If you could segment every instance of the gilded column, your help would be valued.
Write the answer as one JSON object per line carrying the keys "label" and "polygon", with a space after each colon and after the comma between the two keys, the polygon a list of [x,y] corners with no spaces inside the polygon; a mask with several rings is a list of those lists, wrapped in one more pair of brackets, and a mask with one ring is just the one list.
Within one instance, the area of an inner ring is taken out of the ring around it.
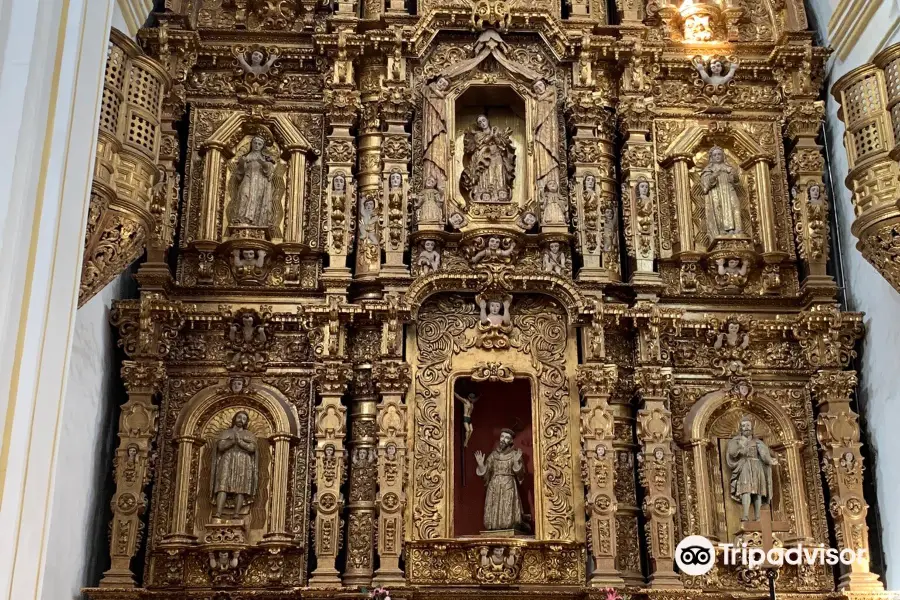
{"label": "gilded column", "polygon": [[324,94],[325,114],[331,129],[327,139],[325,155],[327,196],[325,225],[326,235],[325,249],[329,256],[329,265],[323,270],[323,279],[328,292],[345,293],[351,274],[346,262],[352,249],[356,210],[356,185],[353,172],[356,161],[357,146],[355,137],[351,132],[360,109],[360,94],[354,82],[352,60],[348,55],[346,33],[342,32],[339,36],[338,51],[333,63],[333,72]]}
{"label": "gilded column", "polygon": [[841,572],[837,589],[850,592],[874,592],[883,591],[884,587],[878,576],[869,570],[869,546],[866,519],[868,508],[863,492],[863,467],[858,419],[850,404],[851,395],[857,384],[857,377],[854,371],[830,370],[817,371],[810,380],[810,388],[817,402],[819,413],[816,424],[817,438],[819,442],[823,469],[831,498],[829,510],[834,521],[835,537],[838,548],[865,552],[865,557],[860,557],[854,564],[840,566]]}
{"label": "gilded column", "polygon": [[[654,263],[657,256],[657,235],[656,216],[658,208],[657,186],[655,177],[653,144],[649,137],[651,124],[648,111],[639,109],[643,106],[639,99],[632,99],[621,114],[621,125],[625,138],[622,163],[624,181],[622,185],[622,200],[626,250],[631,268],[633,286],[658,286],[662,284],[659,274],[654,272]],[[631,69],[639,69],[641,65],[632,65]]]}
{"label": "gilded column", "polygon": [[641,407],[637,415],[637,431],[641,449],[638,456],[640,481],[644,491],[643,510],[650,555],[650,571],[649,584],[651,588],[682,588],[683,584],[674,570],[675,537],[674,526],[675,502],[673,494],[673,482],[672,425],[671,414],[667,408],[668,395],[672,384],[672,372],[670,367],[652,366],[642,366],[635,369],[635,382],[641,398]]}
{"label": "gilded column", "polygon": [[581,427],[587,471],[587,499],[588,521],[591,534],[590,549],[594,564],[590,579],[591,586],[605,588],[624,585],[624,581],[617,571],[616,562],[617,540],[616,522],[617,502],[615,492],[615,454],[613,441],[615,437],[613,413],[609,404],[609,397],[618,377],[617,367],[613,364],[588,364],[579,366],[576,379],[584,401],[581,411]]}
{"label": "gilded column", "polygon": [[400,586],[405,584],[404,574],[399,564],[403,547],[406,498],[406,460],[407,450],[406,435],[407,411],[405,396],[411,382],[411,369],[409,364],[401,360],[387,360],[376,363],[373,372],[375,382],[382,396],[377,408],[378,466],[378,492],[376,497],[378,513],[378,530],[377,548],[380,564],[375,574],[375,584],[382,586]]}
{"label": "gilded column", "polygon": [[359,127],[359,167],[357,221],[357,246],[355,279],[377,280],[381,267],[382,237],[382,206],[384,199],[381,188],[381,149],[383,141],[381,127],[380,94],[381,90],[380,86],[384,73],[384,65],[379,63],[375,57],[365,57],[369,62],[361,69],[360,80],[362,109]]}
{"label": "gilded column", "polygon": [[336,564],[340,540],[341,516],[344,500],[340,490],[344,477],[345,461],[346,407],[340,402],[347,389],[353,370],[341,359],[325,361],[316,366],[316,378],[320,396],[316,411],[315,431],[316,487],[312,503],[314,511],[314,549],[317,565],[310,579],[310,586],[322,588],[341,586],[341,582]]}
{"label": "gilded column", "polygon": [[[384,87],[381,96],[381,111],[387,128],[383,138],[382,196],[385,200],[382,210],[382,221],[384,225],[382,243],[385,250],[385,261],[381,274],[394,277],[409,277],[409,269],[404,263],[404,253],[408,247],[409,216],[409,165],[411,150],[410,137],[407,131],[407,125],[412,113],[412,106],[409,88],[403,81],[397,84]],[[401,56],[389,60],[389,65],[395,66],[392,78],[405,78],[405,63]]]}
{"label": "gilded column", "polygon": [[145,361],[124,361],[121,372],[128,394],[128,399],[122,407],[119,422],[119,444],[114,460],[114,473],[116,488],[111,504],[113,514],[111,526],[110,549],[111,566],[102,576],[99,587],[128,588],[136,587],[130,564],[138,549],[142,535],[141,517],[147,507],[146,487],[150,479],[150,459],[152,442],[157,433],[158,419],[158,409],[152,399],[160,390],[165,378],[165,369],[161,361]]}
{"label": "gilded column", "polygon": [[354,395],[351,406],[351,423],[349,495],[347,535],[347,563],[343,578],[344,585],[351,587],[371,587],[374,570],[374,556],[376,488],[376,395],[372,378],[372,364],[358,365],[354,374]]}
{"label": "gilded column", "polygon": [[829,300],[835,296],[836,288],[834,279],[825,271],[829,254],[829,202],[822,176],[825,166],[822,148],[816,141],[824,113],[824,103],[809,101],[792,104],[788,111],[786,134],[792,146],[789,155],[788,166],[792,187],[792,198],[791,207],[794,219],[794,230],[797,252],[803,263],[805,273],[801,285],[802,295],[808,300],[818,298]]}

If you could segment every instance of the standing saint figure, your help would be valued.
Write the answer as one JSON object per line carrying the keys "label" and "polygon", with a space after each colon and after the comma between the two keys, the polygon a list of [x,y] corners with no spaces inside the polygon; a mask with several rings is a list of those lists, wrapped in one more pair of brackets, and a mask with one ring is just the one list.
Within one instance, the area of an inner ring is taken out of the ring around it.
{"label": "standing saint figure", "polygon": [[223,431],[218,435],[212,448],[211,473],[211,491],[215,505],[215,518],[221,517],[228,497],[234,498],[234,516],[240,516],[246,501],[253,499],[257,492],[259,467],[256,436],[247,429],[249,422],[248,412],[238,411],[232,419],[232,427]]}
{"label": "standing saint figure", "polygon": [[418,198],[417,209],[417,224],[439,224],[443,223],[443,198],[441,192],[437,188],[437,182],[434,176],[429,176],[425,178],[425,187]]}
{"label": "standing saint figure", "polygon": [[559,187],[557,181],[551,178],[546,182],[541,197],[542,206],[541,221],[542,225],[567,225],[566,204],[565,200],[559,192]]}
{"label": "standing saint figure", "polygon": [[510,429],[502,429],[498,444],[487,458],[478,450],[474,455],[477,463],[476,474],[484,479],[487,488],[483,524],[486,531],[514,529],[522,524],[523,510],[518,485],[523,480],[525,472],[523,456],[521,450],[513,446],[514,432]]}
{"label": "standing saint figure", "polygon": [[559,167],[559,127],[557,115],[556,87],[549,86],[542,80],[537,80],[533,86],[536,101],[534,116],[534,153],[535,179],[538,190],[544,190],[552,180],[558,186],[557,182]]}
{"label": "standing saint figure", "polygon": [[772,465],[777,465],[777,458],[773,457],[767,445],[761,439],[753,437],[753,424],[747,416],[740,421],[738,434],[730,440],[727,446],[727,464],[732,470],[730,481],[730,493],[732,498],[742,504],[742,521],[748,521],[750,504],[754,506],[754,521],[759,521],[762,501],[771,502],[772,496]]}
{"label": "standing saint figure", "polygon": [[515,176],[515,149],[511,138],[512,132],[509,128],[502,130],[491,126],[486,115],[480,115],[476,120],[476,124],[464,134],[464,169],[460,181],[463,191],[467,192],[470,199],[483,202],[507,202],[511,201],[512,187]]}
{"label": "standing saint figure", "polygon": [[424,94],[423,137],[423,176],[426,182],[426,189],[429,178],[434,180],[436,189],[443,190],[445,186],[447,162],[449,158],[448,149],[448,135],[446,121],[446,93],[450,83],[445,77],[439,77],[436,81],[425,86]]}
{"label": "standing saint figure", "polygon": [[736,185],[740,182],[735,168],[728,164],[723,149],[714,145],[709,151],[707,164],[703,169],[700,176],[700,184],[702,191],[706,198],[707,213],[712,235],[729,235],[742,233],[740,200],[738,195]]}
{"label": "standing saint figure", "polygon": [[232,220],[232,224],[267,228],[273,225],[275,213],[273,198],[273,183],[272,178],[275,171],[274,159],[263,152],[266,143],[263,137],[253,136],[248,152],[237,160],[234,171],[234,180],[238,185],[234,200],[235,206]]}

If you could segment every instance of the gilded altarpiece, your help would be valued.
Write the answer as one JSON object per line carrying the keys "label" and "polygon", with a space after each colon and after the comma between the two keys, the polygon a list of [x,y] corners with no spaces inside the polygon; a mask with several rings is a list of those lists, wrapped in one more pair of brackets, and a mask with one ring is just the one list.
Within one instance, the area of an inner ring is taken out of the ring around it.
{"label": "gilded altarpiece", "polygon": [[[813,45],[801,2],[629,1],[365,0],[165,0],[138,37],[141,48],[112,36],[82,286],[84,301],[145,247],[138,298],[117,303],[112,319],[127,357],[120,372],[129,396],[122,408],[115,454],[109,568],[86,596],[99,599],[361,598],[383,585],[393,598],[760,598],[768,591],[765,571],[718,564],[704,576],[688,577],[676,568],[676,546],[687,534],[766,548],[797,543],[868,549],[866,478],[851,366],[863,329],[861,315],[841,310],[829,266],[831,209],[818,137],[825,109],[819,98],[827,51]],[[774,584],[779,597],[814,600],[887,596],[867,560],[839,567],[782,567]],[[766,462],[765,483],[740,481],[732,449],[752,443]],[[514,456],[503,507],[481,462],[485,453]]]}

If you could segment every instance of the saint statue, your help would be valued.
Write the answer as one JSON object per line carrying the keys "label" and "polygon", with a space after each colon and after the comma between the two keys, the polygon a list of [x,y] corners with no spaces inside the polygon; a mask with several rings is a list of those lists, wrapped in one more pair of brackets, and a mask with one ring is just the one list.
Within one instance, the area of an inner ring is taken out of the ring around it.
{"label": "saint statue", "polygon": [[773,457],[767,445],[760,439],[753,437],[753,424],[747,416],[740,421],[738,434],[729,441],[727,448],[727,464],[732,470],[730,481],[730,489],[731,497],[742,504],[742,521],[748,521],[750,504],[754,505],[754,521],[759,521],[762,501],[771,502],[772,496],[772,465],[777,465],[777,459]]}
{"label": "saint statue", "polygon": [[[549,184],[552,180],[558,191],[557,181],[559,168],[559,143],[556,94],[555,88],[546,84],[543,80],[539,80],[534,83],[533,88],[536,98],[533,130],[534,134],[534,153],[535,179],[538,190],[548,189]],[[548,223],[547,219],[542,219],[544,223]]]}
{"label": "saint statue", "polygon": [[230,497],[234,499],[234,516],[240,516],[246,501],[253,499],[257,492],[259,467],[256,436],[247,429],[249,422],[248,412],[238,411],[232,419],[232,427],[221,432],[217,437],[212,449],[211,472],[211,490],[215,506],[215,518],[221,517],[224,510],[226,501]]}
{"label": "saint statue", "polygon": [[738,174],[734,167],[728,164],[723,149],[715,145],[709,151],[709,159],[700,176],[700,185],[707,202],[707,213],[711,231],[714,235],[730,235],[742,233],[741,218],[741,207],[736,186],[739,182]]}
{"label": "saint statue", "polygon": [[425,188],[422,192],[418,200],[417,209],[417,224],[439,224],[443,222],[443,200],[441,192],[437,188],[437,182],[434,176],[430,176],[425,178]]}
{"label": "saint statue", "polygon": [[476,124],[464,136],[464,168],[461,179],[461,186],[472,201],[489,202],[507,202],[511,200],[512,187],[515,176],[515,149],[511,138],[512,132],[509,128],[502,130],[491,126],[486,115],[481,115],[476,120]]}
{"label": "saint statue", "polygon": [[423,136],[423,175],[428,189],[429,178],[435,182],[434,187],[438,190],[444,190],[446,179],[446,164],[449,159],[448,150],[448,135],[446,123],[446,93],[450,83],[445,77],[439,77],[436,81],[425,86],[424,97]]}
{"label": "saint statue", "polygon": [[424,240],[422,248],[417,260],[421,275],[426,275],[439,270],[441,261],[441,257],[440,252],[435,249],[435,240]]}
{"label": "saint statue", "polygon": [[559,192],[559,187],[556,179],[549,179],[545,185],[541,196],[542,208],[541,221],[543,225],[563,225],[567,224],[566,207],[565,200]]}
{"label": "saint statue", "polygon": [[237,160],[232,180],[237,189],[234,193],[235,208],[233,213],[232,224],[268,228],[273,226],[275,217],[273,176],[276,166],[273,158],[264,153],[265,139],[259,136],[253,136],[249,151]]}
{"label": "saint statue", "polygon": [[487,489],[483,523],[485,530],[489,531],[514,529],[523,523],[523,510],[518,485],[524,479],[525,469],[522,451],[513,446],[514,431],[503,428],[498,444],[487,458],[478,450],[474,455],[477,463],[476,474],[484,479]]}
{"label": "saint statue", "polygon": [[543,259],[543,271],[559,275],[564,275],[566,266],[566,258],[565,254],[561,249],[561,244],[557,241],[551,241],[548,249],[544,251]]}

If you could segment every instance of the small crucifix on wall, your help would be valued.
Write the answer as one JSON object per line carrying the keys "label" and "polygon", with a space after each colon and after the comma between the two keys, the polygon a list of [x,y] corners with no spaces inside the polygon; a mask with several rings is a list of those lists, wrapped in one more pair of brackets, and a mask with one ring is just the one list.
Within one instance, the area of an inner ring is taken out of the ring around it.
{"label": "small crucifix on wall", "polygon": [[463,446],[466,447],[473,432],[472,417],[475,403],[479,400],[479,396],[474,393],[470,393],[466,396],[463,396],[458,393],[454,393],[455,398],[463,404],[463,419],[464,435]]}

